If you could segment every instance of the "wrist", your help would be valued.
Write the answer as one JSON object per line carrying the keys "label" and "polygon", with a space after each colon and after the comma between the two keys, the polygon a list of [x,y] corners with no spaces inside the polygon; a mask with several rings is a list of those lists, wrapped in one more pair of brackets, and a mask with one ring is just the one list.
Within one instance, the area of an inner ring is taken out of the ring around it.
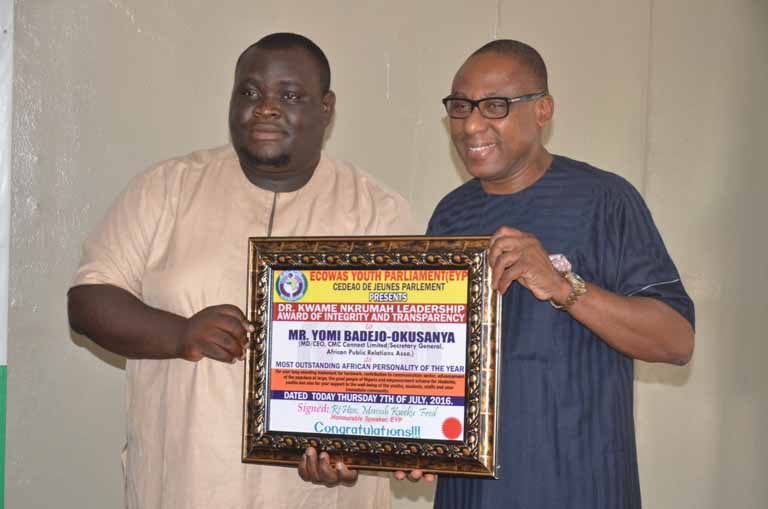
{"label": "wrist", "polygon": [[549,256],[551,262],[558,273],[562,276],[560,289],[557,296],[553,296],[550,300],[551,305],[556,308],[561,310],[568,311],[579,299],[583,295],[588,292],[585,281],[577,274],[573,272],[571,264],[564,255],[559,254],[555,254]]}
{"label": "wrist", "polygon": [[165,336],[167,339],[168,351],[167,353],[170,358],[179,358],[188,360],[189,353],[186,345],[185,338],[188,325],[190,319],[188,318],[176,315],[171,315],[166,323]]}
{"label": "wrist", "polygon": [[550,302],[554,305],[562,307],[563,303],[567,300],[572,290],[572,287],[568,281],[563,277],[563,274],[559,273],[559,282],[556,290],[553,295],[550,299]]}
{"label": "wrist", "polygon": [[570,287],[570,291],[563,303],[557,304],[552,301],[549,302],[556,308],[565,311],[569,311],[572,306],[578,301],[580,297],[587,293],[586,283],[578,274],[569,271],[563,274],[563,278],[566,280]]}

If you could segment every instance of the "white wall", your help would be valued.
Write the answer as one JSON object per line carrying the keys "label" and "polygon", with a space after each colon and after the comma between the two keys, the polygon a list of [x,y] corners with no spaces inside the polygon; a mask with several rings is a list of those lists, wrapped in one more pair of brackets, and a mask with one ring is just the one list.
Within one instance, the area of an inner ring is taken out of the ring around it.
{"label": "white wall", "polygon": [[[451,150],[439,99],[447,94],[453,74],[469,52],[496,36],[522,39],[539,48],[548,63],[557,110],[548,148],[623,174],[643,192],[698,308],[697,349],[693,363],[685,368],[638,364],[637,419],[643,493],[646,508],[768,507],[768,449],[757,433],[768,425],[767,376],[760,368],[767,351],[761,318],[768,310],[768,268],[760,261],[766,250],[763,191],[768,177],[756,154],[766,137],[768,5],[761,0],[538,2],[479,0],[475,2],[394,0],[386,3],[233,0],[218,3],[184,0],[36,0],[16,4],[11,285],[7,491],[9,507],[117,507],[121,499],[119,455],[123,432],[123,361],[68,333],[64,298],[83,238],[128,179],[153,161],[227,141],[226,112],[234,62],[241,49],[268,32],[287,30],[307,34],[325,50],[331,62],[339,109],[327,147],[336,156],[356,162],[408,197],[423,225],[437,200],[466,177]],[[394,507],[430,507],[431,488],[400,484]]]}
{"label": "white wall", "polygon": [[8,306],[8,289],[10,234],[10,197],[11,193],[10,178],[11,161],[12,85],[13,22],[13,3],[9,0],[0,0],[0,180],[0,366],[5,365],[7,356]]}
{"label": "white wall", "polygon": [[768,376],[764,367],[768,354],[764,322],[768,305],[765,292],[768,270],[759,257],[768,251],[765,191],[768,187],[767,164],[758,157],[768,136],[768,57],[768,1],[655,2],[651,51],[648,162],[645,194],[697,304],[697,350],[691,366],[685,370],[643,365],[638,367],[638,443],[641,466],[641,483],[647,507],[768,508],[768,445],[762,436],[768,425]]}

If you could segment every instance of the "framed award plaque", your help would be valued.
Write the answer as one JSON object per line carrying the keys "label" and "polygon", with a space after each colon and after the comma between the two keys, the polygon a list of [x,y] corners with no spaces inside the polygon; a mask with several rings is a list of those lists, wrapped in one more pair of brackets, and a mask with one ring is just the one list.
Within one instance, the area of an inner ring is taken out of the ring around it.
{"label": "framed award plaque", "polygon": [[497,395],[500,354],[500,296],[492,289],[488,253],[489,237],[394,237],[249,238],[247,316],[257,329],[250,336],[246,356],[242,461],[246,462],[296,465],[308,446],[328,452],[333,461],[342,461],[350,468],[385,470],[413,470],[490,477],[496,477]]}

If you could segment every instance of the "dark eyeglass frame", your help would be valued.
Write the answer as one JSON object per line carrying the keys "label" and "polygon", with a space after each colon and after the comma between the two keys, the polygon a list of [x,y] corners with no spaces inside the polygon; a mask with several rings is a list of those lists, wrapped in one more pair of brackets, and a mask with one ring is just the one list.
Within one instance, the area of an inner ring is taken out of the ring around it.
{"label": "dark eyeglass frame", "polygon": [[[482,99],[474,100],[462,97],[448,96],[441,100],[450,118],[455,119],[466,119],[471,115],[476,107],[482,116],[487,119],[498,119],[505,118],[509,113],[511,104],[530,101],[549,95],[543,91],[541,92],[527,94],[515,97],[487,97]],[[480,105],[485,102],[494,100],[502,100],[506,102],[506,109],[503,115],[497,116],[487,116],[484,112]],[[449,110],[449,101],[458,101],[469,104],[470,108],[466,115],[462,116],[453,116]]]}

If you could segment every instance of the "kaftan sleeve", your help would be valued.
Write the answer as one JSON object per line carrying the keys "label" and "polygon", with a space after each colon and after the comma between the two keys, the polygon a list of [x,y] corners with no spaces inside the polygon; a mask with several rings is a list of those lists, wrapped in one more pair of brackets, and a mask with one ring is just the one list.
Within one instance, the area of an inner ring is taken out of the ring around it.
{"label": "kaftan sleeve", "polygon": [[694,306],[684,287],[677,269],[666,248],[649,210],[639,193],[628,183],[622,179],[617,179],[617,185],[611,189],[604,209],[606,229],[604,263],[610,270],[613,287],[608,289],[626,296],[643,296],[655,298],[664,302],[680,313],[693,325],[695,320]]}
{"label": "kaftan sleeve", "polygon": [[116,286],[129,292],[138,298],[142,298],[142,280],[152,253],[158,228],[170,211],[168,200],[167,179],[165,169],[161,166],[134,178],[111,206],[103,220],[84,242],[80,264],[74,277],[73,286],[81,285],[104,284]]}
{"label": "kaftan sleeve", "polygon": [[380,209],[376,215],[376,225],[377,234],[384,235],[418,235],[422,233],[423,229],[417,227],[413,217],[410,204],[399,194],[393,193],[380,205]]}

